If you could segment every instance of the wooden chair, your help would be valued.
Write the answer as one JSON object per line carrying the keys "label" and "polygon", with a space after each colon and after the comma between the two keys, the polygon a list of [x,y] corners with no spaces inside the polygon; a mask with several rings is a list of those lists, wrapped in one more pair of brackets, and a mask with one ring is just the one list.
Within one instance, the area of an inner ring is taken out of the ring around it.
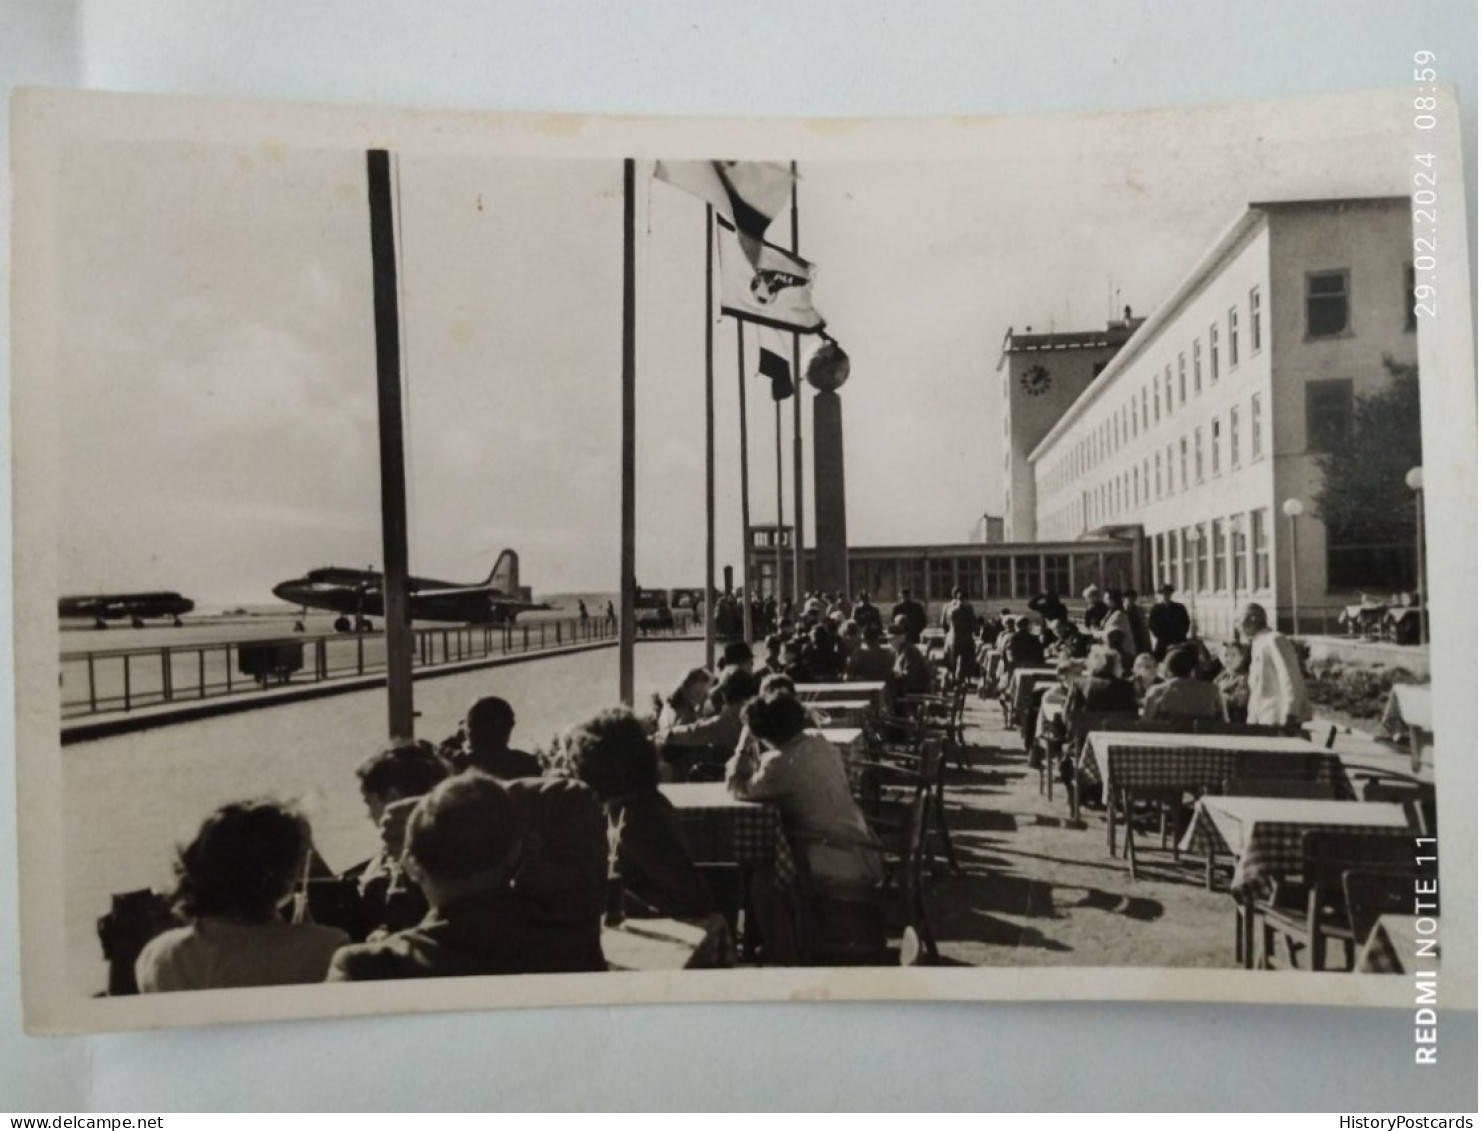
{"label": "wooden chair", "polygon": [[1416,885],[1414,872],[1351,869],[1343,873],[1341,881],[1353,939],[1360,945],[1368,940],[1378,919],[1385,914],[1413,915],[1415,909]]}
{"label": "wooden chair", "polygon": [[1300,890],[1288,896],[1280,884],[1274,896],[1251,907],[1261,928],[1258,967],[1268,969],[1277,935],[1285,939],[1289,960],[1295,968],[1298,948],[1308,948],[1308,968],[1316,972],[1325,969],[1327,941],[1336,940],[1343,944],[1346,971],[1354,967],[1356,942],[1343,892],[1343,873],[1356,870],[1394,872],[1410,878],[1411,884],[1420,872],[1415,863],[1414,840],[1408,829],[1391,834],[1314,830],[1304,833],[1302,845],[1303,864]]}
{"label": "wooden chair", "polygon": [[1404,806],[1411,829],[1419,836],[1434,836],[1436,827],[1436,801],[1434,785],[1405,778],[1382,777],[1372,774],[1359,774],[1361,799],[1366,801],[1398,803]]}

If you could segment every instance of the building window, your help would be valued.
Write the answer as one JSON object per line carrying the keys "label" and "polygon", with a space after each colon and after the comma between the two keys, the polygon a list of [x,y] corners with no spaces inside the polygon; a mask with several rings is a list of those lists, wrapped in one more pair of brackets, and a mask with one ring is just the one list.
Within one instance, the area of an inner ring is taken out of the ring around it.
{"label": "building window", "polygon": [[1219,340],[1218,329],[1216,325],[1210,325],[1210,380],[1212,384],[1219,380]]}
{"label": "building window", "polygon": [[1252,428],[1251,449],[1252,459],[1260,459],[1263,451],[1261,394],[1257,393],[1252,396],[1251,410],[1251,422]]}
{"label": "building window", "polygon": [[928,591],[923,596],[923,600],[948,599],[954,583],[953,576],[953,562],[949,559],[931,559],[928,564]]}
{"label": "building window", "polygon": [[1138,434],[1138,425],[1136,399],[1134,394],[1130,407],[1130,413],[1124,412],[1124,419],[1130,418],[1130,423],[1131,435],[1135,438]]}
{"label": "building window", "polygon": [[1171,415],[1174,409],[1173,388],[1173,370],[1170,362],[1165,368],[1166,411]]}
{"label": "building window", "polygon": [[1217,415],[1211,419],[1210,435],[1211,440],[1210,449],[1211,475],[1216,476],[1220,475],[1220,419]]}
{"label": "building window", "polygon": [[1245,515],[1232,515],[1229,520],[1230,553],[1232,565],[1233,583],[1233,591],[1238,593],[1248,591],[1248,567],[1246,527]]}
{"label": "building window", "polygon": [[1152,490],[1151,465],[1150,460],[1144,458],[1142,466],[1143,496],[1144,503],[1148,501],[1152,498]]}
{"label": "building window", "polygon": [[1309,451],[1322,452],[1340,451],[1348,445],[1351,431],[1353,398],[1352,380],[1309,381],[1306,386],[1307,447]]}
{"label": "building window", "polygon": [[1261,334],[1261,300],[1260,291],[1257,286],[1250,291],[1249,298],[1251,342],[1251,353],[1258,353],[1262,347]]}
{"label": "building window", "polygon": [[969,600],[979,600],[983,598],[982,572],[980,558],[959,558],[957,562],[957,585],[963,589],[965,598]]}
{"label": "building window", "polygon": [[1241,458],[1240,437],[1240,415],[1238,406],[1232,406],[1230,413],[1230,431],[1229,435],[1230,449],[1230,465],[1232,469],[1240,467]]}
{"label": "building window", "polygon": [[987,594],[995,596],[1009,596],[1011,592],[1010,573],[1012,559],[1007,556],[989,556],[986,560],[986,572]]}
{"label": "building window", "polygon": [[1259,509],[1251,512],[1251,537],[1254,561],[1254,588],[1258,591],[1269,590],[1271,583],[1269,546],[1266,509]]}
{"label": "building window", "polygon": [[1228,549],[1225,536],[1225,522],[1217,518],[1211,521],[1211,536],[1213,563],[1213,591],[1224,592],[1227,586],[1227,559]]}
{"label": "building window", "polygon": [[1069,554],[1046,554],[1044,560],[1044,581],[1046,590],[1052,589],[1058,594],[1065,595],[1071,593],[1071,559]]}
{"label": "building window", "polygon": [[[1156,378],[1153,379],[1152,386],[1152,392],[1153,418],[1155,422],[1161,420],[1161,400],[1158,394]],[[1144,394],[1145,400],[1147,395],[1145,389]]]}
{"label": "building window", "polygon": [[1192,342],[1192,375],[1194,392],[1198,394],[1202,387],[1202,365],[1201,344],[1197,339]]}
{"label": "building window", "polygon": [[1202,427],[1196,427],[1194,431],[1194,474],[1196,482],[1202,482],[1204,477],[1203,456]]}
{"label": "building window", "polygon": [[[1149,425],[1148,408],[1148,397],[1146,387],[1141,392],[1141,422],[1143,431],[1147,430]],[[1412,319],[1413,317],[1413,307],[1412,309]]]}
{"label": "building window", "polygon": [[1309,273],[1306,277],[1306,332],[1308,338],[1329,337],[1344,334],[1349,328],[1349,298],[1347,269]]}
{"label": "building window", "polygon": [[1413,332],[1417,330],[1416,294],[1415,296],[1416,278],[1414,263],[1406,266],[1405,273],[1405,317],[1404,328],[1406,332]]}
{"label": "building window", "polygon": [[1180,405],[1185,404],[1187,397],[1187,378],[1186,355],[1181,352],[1178,357],[1178,371],[1179,401]]}
{"label": "building window", "polygon": [[1189,483],[1189,466],[1188,462],[1189,446],[1187,436],[1179,439],[1179,467],[1180,471],[1179,480],[1181,490],[1187,490]]}
{"label": "building window", "polygon": [[1140,506],[1144,501],[1142,496],[1143,486],[1140,473],[1140,468],[1134,466],[1133,471],[1133,481],[1132,500],[1134,506]]}
{"label": "building window", "polygon": [[1193,526],[1183,528],[1182,539],[1183,554],[1182,558],[1183,570],[1181,578],[1181,588],[1187,591],[1193,591],[1196,587],[1196,562],[1198,550],[1198,528]]}
{"label": "building window", "polygon": [[1013,557],[1014,567],[1015,595],[1022,598],[1034,596],[1042,591],[1040,579],[1040,562],[1038,554],[1020,554]]}
{"label": "building window", "polygon": [[1200,524],[1194,528],[1197,556],[1197,589],[1202,592],[1209,591],[1210,564],[1212,545],[1204,526]]}
{"label": "building window", "polygon": [[1155,488],[1156,498],[1161,499],[1163,495],[1163,458],[1161,452],[1155,454]]}
{"label": "building window", "polygon": [[1238,365],[1238,312],[1236,307],[1230,307],[1228,314],[1229,344],[1229,365],[1232,370]]}

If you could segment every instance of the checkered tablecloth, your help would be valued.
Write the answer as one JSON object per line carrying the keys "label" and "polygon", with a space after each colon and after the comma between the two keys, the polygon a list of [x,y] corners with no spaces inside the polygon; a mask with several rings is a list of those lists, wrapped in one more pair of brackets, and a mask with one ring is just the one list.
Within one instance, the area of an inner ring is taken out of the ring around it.
{"label": "checkered tablecloth", "polygon": [[732,863],[744,866],[773,866],[779,885],[792,883],[796,875],[796,867],[779,812],[774,806],[732,799],[722,783],[676,783],[661,786],[661,790],[674,806],[682,835],[696,863]]}
{"label": "checkered tablecloth", "polygon": [[1206,736],[1178,735],[1172,743],[1166,736],[1153,737],[1132,732],[1123,739],[1100,734],[1083,751],[1080,768],[1085,781],[1102,784],[1108,794],[1113,790],[1218,790],[1226,780],[1250,775],[1246,768],[1253,757],[1277,754],[1293,759],[1290,775],[1297,779],[1326,782],[1334,789],[1334,798],[1349,799],[1355,796],[1340,758],[1331,752],[1319,750],[1302,740],[1280,739],[1260,740],[1266,749],[1236,749],[1221,740],[1229,736]]}
{"label": "checkered tablecloth", "polygon": [[1237,858],[1230,892],[1238,898],[1262,891],[1271,882],[1302,873],[1302,837],[1308,830],[1337,829],[1358,834],[1391,835],[1407,832],[1408,822],[1403,806],[1397,804],[1240,797],[1204,797],[1197,804],[1193,819],[1179,849],[1197,855],[1231,854]]}
{"label": "checkered tablecloth", "polygon": [[1012,701],[1011,718],[1017,722],[1022,722],[1033,706],[1035,689],[1047,684],[1056,682],[1058,678],[1054,669],[1017,669],[1012,675]]}

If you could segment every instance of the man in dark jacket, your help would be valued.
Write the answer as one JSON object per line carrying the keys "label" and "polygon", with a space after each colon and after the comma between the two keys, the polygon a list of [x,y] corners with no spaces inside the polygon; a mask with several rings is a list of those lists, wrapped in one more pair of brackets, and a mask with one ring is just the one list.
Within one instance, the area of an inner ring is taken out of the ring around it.
{"label": "man in dark jacket", "polygon": [[900,601],[893,607],[891,615],[893,622],[903,621],[906,627],[910,643],[917,644],[928,623],[928,619],[925,607],[918,601],[914,600],[910,589],[903,587],[900,591]]}
{"label": "man in dark jacket", "polygon": [[1086,608],[1083,617],[1083,625],[1086,631],[1094,634],[1101,626],[1109,611],[1100,586],[1092,585],[1087,587],[1083,594],[1086,604]]}
{"label": "man in dark jacket", "polygon": [[532,754],[510,747],[510,741],[516,720],[512,705],[496,695],[480,698],[469,710],[464,723],[465,747],[461,758],[455,756],[455,762],[459,767],[476,769],[502,780],[541,776],[540,762]]}
{"label": "man in dark jacket", "polygon": [[910,638],[909,630],[903,619],[897,619],[890,627],[890,645],[895,654],[892,676],[892,691],[894,696],[905,695],[927,694],[933,690],[933,680],[930,667],[919,649]]}
{"label": "man in dark jacket", "polygon": [[1031,598],[1028,603],[1029,609],[1039,614],[1046,625],[1053,625],[1060,621],[1069,619],[1069,613],[1054,586],[1049,586],[1046,591]]}
{"label": "man in dark jacket", "polygon": [[1159,590],[1160,597],[1148,614],[1148,626],[1153,638],[1153,655],[1161,662],[1172,648],[1186,641],[1191,627],[1191,622],[1187,607],[1171,598],[1175,590],[1173,585],[1166,583]]}
{"label": "man in dark jacket", "polygon": [[[577,823],[546,831],[527,830],[530,820],[504,785],[484,773],[470,772],[447,780],[418,802],[407,824],[404,866],[432,906],[423,922],[378,941],[344,947],[335,953],[328,977],[331,982],[474,975],[596,971],[606,969],[601,947],[601,924],[606,872],[605,824],[597,797],[577,783],[555,783]],[[575,868],[563,867],[563,857],[550,849],[564,844],[579,852]],[[552,876],[560,877],[559,891],[547,891]]]}

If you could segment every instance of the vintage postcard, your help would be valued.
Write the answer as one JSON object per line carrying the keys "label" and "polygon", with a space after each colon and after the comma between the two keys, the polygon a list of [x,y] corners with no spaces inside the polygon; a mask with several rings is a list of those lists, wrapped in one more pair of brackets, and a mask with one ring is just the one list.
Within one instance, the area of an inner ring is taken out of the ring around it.
{"label": "vintage postcard", "polygon": [[1122,113],[905,121],[653,120],[396,111],[32,91],[13,100],[15,611],[23,993],[32,1032],[79,1032],[254,1019],[555,1004],[836,999],[1168,999],[1476,1009],[1475,368],[1458,108],[1421,51],[1412,87],[1293,100]]}

